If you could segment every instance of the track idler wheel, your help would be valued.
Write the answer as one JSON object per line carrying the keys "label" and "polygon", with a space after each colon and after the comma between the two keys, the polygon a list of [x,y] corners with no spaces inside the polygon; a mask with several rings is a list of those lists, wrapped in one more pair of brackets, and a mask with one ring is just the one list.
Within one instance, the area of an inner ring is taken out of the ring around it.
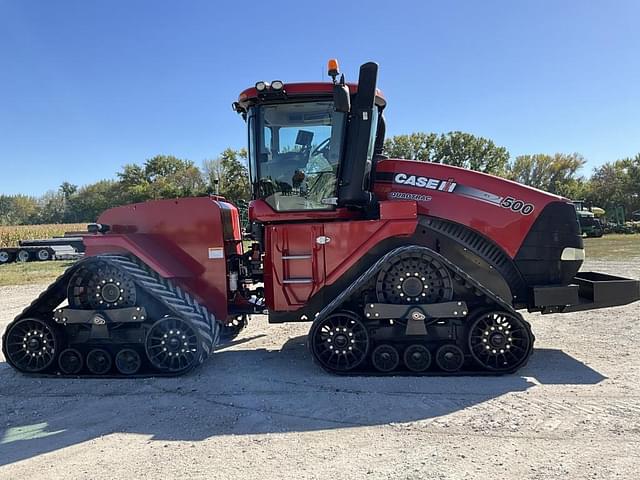
{"label": "track idler wheel", "polygon": [[77,374],[82,370],[83,364],[83,358],[81,353],[77,350],[72,348],[68,348],[61,352],[58,359],[58,365],[62,374],[69,375],[73,375]]}
{"label": "track idler wheel", "polygon": [[447,344],[440,347],[436,353],[436,363],[441,370],[451,373],[460,370],[464,363],[465,358],[462,349],[455,345],[451,344]]}
{"label": "track idler wheel", "polygon": [[90,351],[87,355],[86,361],[89,372],[95,375],[103,375],[109,372],[112,366],[112,362],[111,355],[104,349],[97,348]]}
{"label": "track idler wheel", "polygon": [[400,356],[396,348],[387,344],[383,344],[378,346],[373,350],[371,360],[374,367],[380,372],[387,373],[392,371],[397,368],[400,362]]}
{"label": "track idler wheel", "polygon": [[415,372],[422,372],[428,369],[431,364],[431,354],[425,345],[418,344],[412,344],[405,349],[403,357],[404,363],[408,370]]}
{"label": "track idler wheel", "polygon": [[320,322],[314,322],[310,331],[308,339],[308,344],[314,359],[326,370],[337,372],[347,372],[356,368],[366,359],[369,348],[369,336],[366,328],[360,318],[355,313],[347,311],[342,311],[332,314]]}
{"label": "track idler wheel", "polygon": [[133,375],[137,373],[140,369],[142,365],[142,360],[138,352],[132,349],[121,349],[117,354],[115,358],[115,365],[117,370],[124,375]]}
{"label": "track idler wheel", "polygon": [[4,337],[3,351],[8,362],[19,371],[30,373],[44,372],[55,362],[60,346],[60,340],[55,325],[36,318],[24,318],[10,325]]}
{"label": "track idler wheel", "polygon": [[429,304],[449,301],[454,297],[453,284],[449,270],[441,263],[427,254],[405,253],[391,259],[383,265],[376,279],[376,293],[378,300],[383,303],[402,304]]}
{"label": "track idler wheel", "polygon": [[474,359],[479,365],[488,370],[504,372],[513,371],[523,365],[528,359],[532,351],[533,343],[533,336],[528,325],[521,316],[504,311],[492,311],[480,314],[475,318],[469,331],[469,348]]}
{"label": "track idler wheel", "polygon": [[154,323],[147,335],[145,344],[146,352],[149,362],[156,368],[161,371],[175,373],[187,370],[197,364],[202,354],[198,334],[189,322],[176,317],[167,316]]}

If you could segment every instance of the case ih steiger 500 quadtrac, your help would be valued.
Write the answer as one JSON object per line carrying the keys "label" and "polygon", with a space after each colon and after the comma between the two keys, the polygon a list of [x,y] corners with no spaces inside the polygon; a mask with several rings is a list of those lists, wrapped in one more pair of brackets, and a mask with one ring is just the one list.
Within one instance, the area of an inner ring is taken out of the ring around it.
{"label": "case ih steiger 500 quadtrac", "polygon": [[376,87],[377,65],[369,62],[361,67],[358,84],[345,84],[334,61],[329,64],[333,83],[259,83],[241,93],[233,108],[247,122],[250,181],[254,193],[249,212],[252,247],[245,253],[237,208],[218,196],[153,201],[109,209],[90,228],[94,235],[85,236],[86,257],[69,268],[8,326],[1,345],[7,361],[20,372],[69,375],[153,375],[185,373],[204,362],[217,344],[235,337],[251,315],[268,311],[270,323],[311,321],[308,343],[312,358],[327,371],[343,374],[458,374],[515,372],[532,354],[534,335],[518,309],[546,313],[571,312],[626,304],[640,299],[640,282],[593,272],[578,272],[585,255],[574,206],[566,199],[493,176],[439,164],[385,158],[383,154],[385,99]]}

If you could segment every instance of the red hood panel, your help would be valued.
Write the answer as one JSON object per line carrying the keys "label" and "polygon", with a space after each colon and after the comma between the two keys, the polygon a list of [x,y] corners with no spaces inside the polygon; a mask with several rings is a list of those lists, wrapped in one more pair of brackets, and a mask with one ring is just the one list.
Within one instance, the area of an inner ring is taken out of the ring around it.
{"label": "red hood panel", "polygon": [[538,215],[548,203],[566,199],[501,178],[465,169],[434,163],[392,159],[377,162],[374,190],[379,200],[416,200],[419,213],[449,220],[468,226],[500,245],[509,256],[514,257]]}

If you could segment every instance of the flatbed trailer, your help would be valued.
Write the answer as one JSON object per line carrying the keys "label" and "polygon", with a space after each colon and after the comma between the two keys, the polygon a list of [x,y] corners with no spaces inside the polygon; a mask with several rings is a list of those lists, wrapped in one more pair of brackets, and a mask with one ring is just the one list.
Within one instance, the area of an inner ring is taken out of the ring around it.
{"label": "flatbed trailer", "polygon": [[19,246],[13,247],[4,247],[0,248],[0,265],[10,263],[17,261],[21,262],[36,261],[47,261],[55,259],[63,259],[76,258],[80,256],[84,253],[84,244],[81,236],[75,236],[73,237],[55,237],[51,239],[44,239],[24,240],[19,242]]}

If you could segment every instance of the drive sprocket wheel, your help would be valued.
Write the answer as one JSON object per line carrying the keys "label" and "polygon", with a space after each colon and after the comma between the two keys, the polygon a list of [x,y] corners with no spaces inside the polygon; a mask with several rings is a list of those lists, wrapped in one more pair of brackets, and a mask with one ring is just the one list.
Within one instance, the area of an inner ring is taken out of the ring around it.
{"label": "drive sprocket wheel", "polygon": [[10,325],[7,330],[4,339],[3,351],[8,362],[18,370],[23,372],[34,373],[41,372],[49,368],[54,362],[60,349],[60,339],[55,324],[34,318],[24,318]]}
{"label": "drive sprocket wheel", "polygon": [[469,331],[468,343],[472,356],[476,362],[486,369],[494,371],[514,371],[525,363],[531,354],[533,345],[533,336],[528,325],[520,315],[504,311],[492,311],[479,314],[475,318]]}
{"label": "drive sprocket wheel", "polygon": [[347,372],[357,367],[366,359],[369,348],[369,335],[365,326],[361,320],[355,313],[348,311],[341,311],[330,315],[322,321],[313,324],[308,337],[308,344],[314,359],[326,370],[338,372]]}
{"label": "drive sprocket wheel", "polygon": [[188,321],[175,317],[167,316],[154,323],[147,335],[145,347],[149,362],[160,371],[175,373],[188,370],[198,362],[201,355],[199,338],[195,328]]}
{"label": "drive sprocket wheel", "polygon": [[114,308],[122,308],[136,306],[136,287],[130,276],[125,272],[105,262],[98,261],[88,262],[76,271],[69,282],[68,291],[68,297],[69,305],[73,308],[91,309],[96,310]]}
{"label": "drive sprocket wheel", "polygon": [[383,265],[376,279],[376,292],[378,300],[383,303],[402,304],[428,304],[449,301],[453,298],[453,286],[450,272],[443,264],[426,253],[419,254],[413,253],[406,253],[398,256]]}

